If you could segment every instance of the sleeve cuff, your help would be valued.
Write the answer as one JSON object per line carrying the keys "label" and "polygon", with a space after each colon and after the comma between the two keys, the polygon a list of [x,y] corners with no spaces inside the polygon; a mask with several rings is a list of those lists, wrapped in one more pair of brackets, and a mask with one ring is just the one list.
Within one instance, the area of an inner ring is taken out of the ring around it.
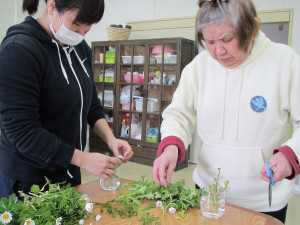
{"label": "sleeve cuff", "polygon": [[165,138],[160,142],[159,147],[157,153],[157,157],[158,157],[163,153],[165,148],[170,145],[176,145],[178,148],[178,155],[177,164],[179,164],[183,159],[185,155],[186,150],[183,141],[181,139],[175,136],[169,136]]}
{"label": "sleeve cuff", "polygon": [[291,176],[285,178],[290,180],[295,178],[300,172],[300,168],[298,159],[293,150],[288,146],[283,146],[277,149],[273,150],[273,154],[275,154],[279,151],[285,155],[285,156],[289,161],[292,166],[293,171]]}
{"label": "sleeve cuff", "polygon": [[71,161],[74,154],[75,149],[76,148],[66,143],[62,143],[60,149],[56,155],[49,161],[46,162],[47,166],[47,169],[52,171],[53,170],[57,167],[55,166],[60,166],[66,168],[68,167]]}

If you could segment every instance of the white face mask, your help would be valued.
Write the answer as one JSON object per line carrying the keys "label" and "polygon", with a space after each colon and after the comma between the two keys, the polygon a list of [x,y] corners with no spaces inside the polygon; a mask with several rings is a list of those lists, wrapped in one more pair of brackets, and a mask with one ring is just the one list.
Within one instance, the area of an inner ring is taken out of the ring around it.
{"label": "white face mask", "polygon": [[52,25],[52,16],[50,15],[51,24],[50,25],[50,29],[55,38],[60,42],[66,45],[69,45],[74,46],[80,43],[81,43],[84,38],[81,34],[75,32],[70,30],[62,24],[62,23],[59,15],[59,20],[61,24],[61,25],[57,32],[55,34],[55,32]]}

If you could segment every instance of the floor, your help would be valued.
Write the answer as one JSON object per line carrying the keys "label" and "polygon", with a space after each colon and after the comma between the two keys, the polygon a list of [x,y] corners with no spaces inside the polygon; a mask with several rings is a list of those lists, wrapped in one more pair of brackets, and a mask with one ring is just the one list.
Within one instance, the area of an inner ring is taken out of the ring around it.
{"label": "floor", "polygon": [[[152,167],[135,163],[133,162],[129,162],[124,164],[120,167],[120,174],[121,178],[133,180],[139,180],[142,176],[146,176],[146,179],[152,179]],[[300,195],[294,194],[288,205],[287,219],[285,225],[299,225],[300,217]],[[192,173],[196,165],[190,163],[188,167],[175,172],[173,174],[171,182],[175,182],[181,180],[185,177],[185,188],[194,188],[194,183],[192,179]],[[82,183],[86,183],[95,180],[99,178],[83,170],[82,171]]]}

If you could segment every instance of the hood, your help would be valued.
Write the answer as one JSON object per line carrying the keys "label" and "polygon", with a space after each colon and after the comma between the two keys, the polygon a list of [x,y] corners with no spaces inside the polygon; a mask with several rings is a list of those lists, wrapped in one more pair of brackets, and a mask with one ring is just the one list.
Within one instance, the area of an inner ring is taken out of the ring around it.
{"label": "hood", "polygon": [[3,40],[3,42],[7,39],[15,35],[17,35],[21,34],[30,36],[35,38],[44,43],[48,43],[49,45],[53,45],[51,37],[49,35],[41,26],[37,21],[37,20],[31,17],[32,16],[27,16],[25,19],[25,21],[19,24],[13,26],[8,29],[6,36]]}
{"label": "hood", "polygon": [[62,62],[62,57],[60,52],[60,48],[62,48],[68,60],[68,62],[71,68],[72,68],[72,72],[74,73],[72,66],[71,67],[72,63],[71,59],[70,54],[74,49],[74,52],[78,61],[86,74],[89,76],[87,70],[84,65],[83,62],[77,52],[75,47],[74,46],[70,46],[60,47],[56,41],[49,36],[49,35],[42,26],[38,23],[36,19],[35,19],[30,16],[25,17],[25,21],[19,24],[13,26],[8,29],[6,36],[3,40],[3,42],[8,39],[16,35],[24,35],[32,37],[39,41],[43,43],[57,48],[57,53],[62,72],[65,78],[67,83],[69,84],[68,76],[66,72],[65,67]]}
{"label": "hood", "polygon": [[251,52],[247,58],[241,65],[241,66],[245,66],[249,64],[254,60],[258,57],[257,56],[261,54],[264,50],[267,45],[271,42],[262,31],[259,31],[259,33],[255,40],[254,39],[253,46]]}

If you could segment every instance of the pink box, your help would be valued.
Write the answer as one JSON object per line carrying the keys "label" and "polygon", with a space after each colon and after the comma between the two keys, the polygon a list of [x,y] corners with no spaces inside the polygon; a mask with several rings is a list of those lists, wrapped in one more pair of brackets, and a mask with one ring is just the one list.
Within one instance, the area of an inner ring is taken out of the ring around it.
{"label": "pink box", "polygon": [[[144,83],[144,78],[139,75],[135,74],[133,74],[133,83]],[[127,83],[131,83],[131,74],[124,74],[124,78]]]}
{"label": "pink box", "polygon": [[[130,102],[123,104],[122,105],[122,109],[125,110],[130,110]],[[132,100],[131,104],[132,102],[132,110],[134,106],[134,103]]]}

